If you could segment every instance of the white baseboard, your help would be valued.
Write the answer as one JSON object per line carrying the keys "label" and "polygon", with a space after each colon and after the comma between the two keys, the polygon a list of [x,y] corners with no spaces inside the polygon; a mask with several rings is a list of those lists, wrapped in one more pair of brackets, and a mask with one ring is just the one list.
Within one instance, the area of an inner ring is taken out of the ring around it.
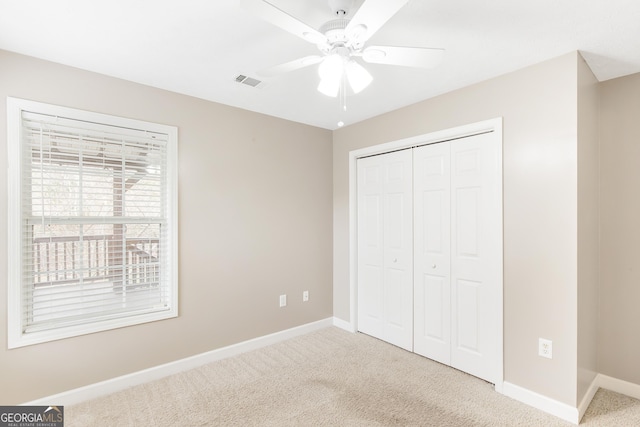
{"label": "white baseboard", "polygon": [[325,319],[249,340],[236,344],[147,369],[57,394],[25,403],[22,405],[34,406],[56,404],[62,406],[76,404],[122,390],[129,387],[141,384],[201,366],[206,364],[254,350],[334,325],[335,318]]}
{"label": "white baseboard", "polygon": [[595,376],[595,377],[591,383],[585,395],[580,403],[578,407],[578,421],[579,423],[589,406],[599,388],[599,379],[598,381],[599,374]]}
{"label": "white baseboard", "polygon": [[569,422],[578,425],[580,419],[578,409],[572,406],[555,400],[548,397],[510,383],[504,381],[503,388],[503,394],[509,397],[562,419]]}
{"label": "white baseboard", "polygon": [[[333,326],[352,332],[356,332],[351,323],[338,318],[332,317],[253,339],[197,355],[104,381],[25,403],[23,405],[35,406],[55,404],[63,406],[76,404],[122,390],[129,387],[141,384],[201,366],[206,364],[254,350],[318,330]],[[598,373],[578,408],[566,404],[508,382],[502,382],[502,394],[574,424],[578,424],[588,407],[599,387],[635,398],[640,400],[640,385],[621,380]],[[500,391],[496,386],[496,391]]]}
{"label": "white baseboard", "polygon": [[596,378],[597,383],[599,387],[632,397],[640,400],[640,385],[611,377],[602,374],[598,374]]}
{"label": "white baseboard", "polygon": [[599,388],[610,390],[636,399],[640,399],[640,384],[636,384],[601,374],[597,374],[579,405],[577,409],[570,405],[563,403],[521,387],[507,382],[503,382],[503,394],[516,400],[577,425],[584,415]]}
{"label": "white baseboard", "polygon": [[356,332],[355,328],[353,326],[350,322],[345,321],[334,316],[333,321],[333,326],[340,328],[349,332]]}

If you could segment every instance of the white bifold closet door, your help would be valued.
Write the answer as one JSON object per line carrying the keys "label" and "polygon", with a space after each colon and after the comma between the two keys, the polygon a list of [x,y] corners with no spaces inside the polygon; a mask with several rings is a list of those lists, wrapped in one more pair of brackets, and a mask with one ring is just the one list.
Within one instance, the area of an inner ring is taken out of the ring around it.
{"label": "white bifold closet door", "polygon": [[419,147],[414,150],[414,258],[415,290],[414,307],[415,319],[414,348],[415,352],[489,381],[495,383],[499,328],[498,317],[498,292],[501,285],[501,232],[500,165],[492,134],[482,134],[447,142]]}
{"label": "white bifold closet door", "polygon": [[410,149],[359,159],[357,168],[358,194],[358,330],[411,351],[413,347],[413,251],[412,154]]}
{"label": "white bifold closet door", "polygon": [[502,281],[501,166],[498,141],[492,134],[481,134],[455,140],[358,159],[357,163],[358,283],[358,330],[396,345],[495,383],[498,369],[499,311]]}

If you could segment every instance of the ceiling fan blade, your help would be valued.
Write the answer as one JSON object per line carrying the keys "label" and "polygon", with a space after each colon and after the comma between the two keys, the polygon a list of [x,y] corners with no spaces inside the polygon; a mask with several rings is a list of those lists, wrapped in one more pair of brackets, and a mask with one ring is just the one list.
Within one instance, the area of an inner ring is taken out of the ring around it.
{"label": "ceiling fan blade", "polygon": [[265,0],[242,0],[241,5],[244,9],[272,24],[288,32],[314,44],[318,44],[326,42],[326,38],[323,34],[267,1]]}
{"label": "ceiling fan blade", "polygon": [[357,11],[345,29],[345,33],[353,39],[355,39],[355,44],[361,45],[374,34],[409,1],[407,0],[366,0]]}
{"label": "ceiling fan blade", "polygon": [[269,77],[275,76],[281,74],[286,73],[318,63],[322,61],[323,57],[318,55],[311,55],[291,61],[273,66],[259,71],[257,73],[262,76]]}
{"label": "ceiling fan blade", "polygon": [[438,65],[442,60],[444,56],[444,49],[434,48],[408,47],[386,46],[368,46],[361,55],[363,60],[370,63],[394,65],[422,68],[432,68]]}

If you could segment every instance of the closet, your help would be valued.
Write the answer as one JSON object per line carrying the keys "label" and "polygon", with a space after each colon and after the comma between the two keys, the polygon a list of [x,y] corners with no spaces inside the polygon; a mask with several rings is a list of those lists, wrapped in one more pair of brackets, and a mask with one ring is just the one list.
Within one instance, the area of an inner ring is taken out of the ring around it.
{"label": "closet", "polygon": [[501,338],[502,252],[502,171],[500,141],[490,132],[457,139],[414,147],[357,159],[357,274],[358,330],[401,347],[495,383]]}

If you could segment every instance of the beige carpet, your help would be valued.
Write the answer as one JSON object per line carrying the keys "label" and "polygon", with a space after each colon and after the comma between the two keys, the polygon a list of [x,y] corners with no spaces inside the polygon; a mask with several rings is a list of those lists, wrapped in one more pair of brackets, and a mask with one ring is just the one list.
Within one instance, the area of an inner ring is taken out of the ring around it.
{"label": "beige carpet", "polygon": [[[491,385],[476,378],[364,335],[349,333],[336,328],[328,328],[307,335],[149,383],[80,404],[65,407],[66,426],[392,426],[567,426],[571,424],[496,393]],[[640,426],[640,401],[605,390],[599,390],[581,424],[587,426]]]}

